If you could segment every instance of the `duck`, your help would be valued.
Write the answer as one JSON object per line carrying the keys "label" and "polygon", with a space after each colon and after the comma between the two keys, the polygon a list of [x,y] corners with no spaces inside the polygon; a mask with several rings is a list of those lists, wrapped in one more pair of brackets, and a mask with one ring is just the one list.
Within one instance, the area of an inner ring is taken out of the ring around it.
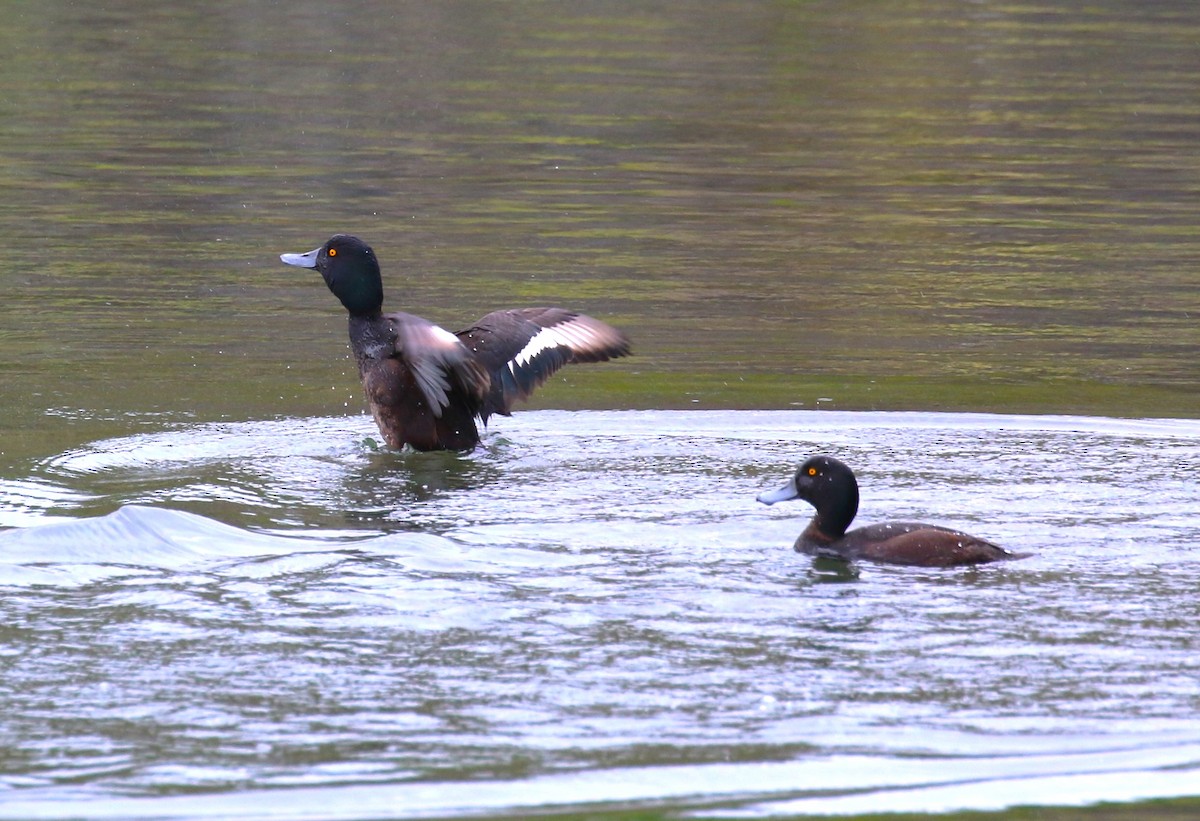
{"label": "duck", "polygon": [[927,567],[952,567],[1026,558],[1033,554],[1012,552],[990,541],[945,527],[918,522],[893,521],[861,527],[847,532],[857,513],[859,501],[858,483],[852,470],[842,461],[827,455],[816,455],[806,460],[787,483],[778,489],[758,494],[757,501],[767,505],[794,499],[804,499],[816,509],[816,513],[794,544],[795,551],[821,558],[831,558],[845,561],[864,560],[880,563]]}
{"label": "duck", "polygon": [[485,426],[492,415],[510,416],[516,401],[525,399],[563,365],[605,361],[629,355],[632,347],[626,334],[590,316],[560,307],[519,308],[491,312],[466,329],[452,333],[421,317],[403,312],[383,313],[383,286],[380,266],[374,250],[361,238],[337,233],[317,249],[304,253],[284,253],[279,256],[284,264],[317,270],[349,314],[349,338],[369,408],[387,446],[398,450],[406,446],[418,451],[471,451],[481,442],[476,419]]}

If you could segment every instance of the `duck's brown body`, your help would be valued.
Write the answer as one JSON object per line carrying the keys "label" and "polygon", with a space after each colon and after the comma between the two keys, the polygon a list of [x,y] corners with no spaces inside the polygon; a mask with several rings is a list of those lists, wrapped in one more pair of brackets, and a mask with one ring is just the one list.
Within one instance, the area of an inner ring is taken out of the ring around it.
{"label": "duck's brown body", "polygon": [[794,550],[807,555],[927,567],[946,567],[977,564],[1019,558],[1026,554],[1014,554],[986,540],[944,527],[912,522],[890,522],[858,528],[845,533],[839,538],[831,538],[817,530],[810,524],[795,542]]}

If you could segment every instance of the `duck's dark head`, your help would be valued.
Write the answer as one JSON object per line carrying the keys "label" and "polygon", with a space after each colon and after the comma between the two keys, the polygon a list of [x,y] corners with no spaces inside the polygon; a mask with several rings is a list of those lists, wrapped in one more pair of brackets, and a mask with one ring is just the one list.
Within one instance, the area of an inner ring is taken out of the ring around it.
{"label": "duck's dark head", "polygon": [[759,494],[757,500],[767,505],[798,498],[809,502],[817,511],[826,532],[836,536],[844,532],[856,515],[859,501],[858,485],[854,475],[849,467],[833,457],[818,455],[810,458],[802,464],[791,479],[780,489]]}
{"label": "duck's dark head", "polygon": [[303,254],[281,254],[280,259],[286,264],[319,270],[329,288],[352,315],[372,315],[380,312],[383,300],[383,293],[380,269],[375,255],[371,247],[358,238],[350,235],[340,234],[332,236],[323,246]]}

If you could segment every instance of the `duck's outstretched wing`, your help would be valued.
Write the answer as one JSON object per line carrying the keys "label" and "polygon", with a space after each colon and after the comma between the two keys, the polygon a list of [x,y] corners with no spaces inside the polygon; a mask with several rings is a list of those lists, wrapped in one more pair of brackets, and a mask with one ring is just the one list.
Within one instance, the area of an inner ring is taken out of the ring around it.
{"label": "duck's outstretched wing", "polygon": [[410,314],[396,313],[385,316],[395,334],[394,353],[407,367],[416,385],[434,416],[440,418],[447,407],[452,404],[459,405],[478,415],[489,392],[490,378],[486,369],[456,335],[420,317]]}
{"label": "duck's outstretched wing", "polygon": [[490,387],[478,414],[485,423],[491,414],[509,415],[515,401],[526,398],[563,365],[580,362],[597,362],[628,355],[631,343],[623,333],[594,318],[561,308],[544,307],[496,311],[485,316],[469,328],[455,335],[490,375]]}

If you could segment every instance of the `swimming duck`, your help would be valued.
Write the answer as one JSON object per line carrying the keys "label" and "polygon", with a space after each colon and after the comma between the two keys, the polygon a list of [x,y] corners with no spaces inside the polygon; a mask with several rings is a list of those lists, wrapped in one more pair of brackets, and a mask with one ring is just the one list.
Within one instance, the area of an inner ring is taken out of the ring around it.
{"label": "swimming duck", "polygon": [[407,444],[417,450],[472,450],[480,440],[475,418],[486,424],[491,414],[509,415],[517,399],[524,399],[563,365],[579,362],[597,362],[627,355],[631,346],[626,336],[603,322],[563,308],[549,307],[502,310],[490,313],[465,330],[452,333],[420,317],[406,313],[382,313],[383,291],[379,262],[369,244],[356,237],[339,233],[311,252],[279,256],[285,264],[316,269],[349,313],[349,336],[370,410],[388,446],[398,449]]}
{"label": "swimming duck", "polygon": [[852,470],[842,462],[829,456],[817,455],[804,462],[787,484],[777,490],[760,494],[756,500],[767,505],[798,498],[808,501],[817,513],[793,545],[797,552],[820,557],[847,560],[861,559],[884,563],[932,567],[945,567],[993,562],[1028,557],[1029,553],[1014,553],[986,540],[940,526],[914,522],[890,522],[862,527],[846,532],[857,512],[859,500],[858,484]]}

